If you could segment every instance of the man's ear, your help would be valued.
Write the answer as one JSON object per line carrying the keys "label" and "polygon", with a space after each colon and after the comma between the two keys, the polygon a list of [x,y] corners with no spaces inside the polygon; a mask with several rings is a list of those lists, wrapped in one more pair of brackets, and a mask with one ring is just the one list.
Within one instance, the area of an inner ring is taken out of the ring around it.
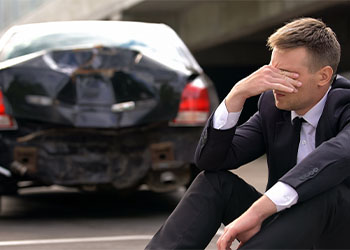
{"label": "man's ear", "polygon": [[324,66],[324,67],[320,69],[318,73],[319,79],[318,85],[321,87],[327,85],[331,81],[333,74],[333,70],[331,66]]}

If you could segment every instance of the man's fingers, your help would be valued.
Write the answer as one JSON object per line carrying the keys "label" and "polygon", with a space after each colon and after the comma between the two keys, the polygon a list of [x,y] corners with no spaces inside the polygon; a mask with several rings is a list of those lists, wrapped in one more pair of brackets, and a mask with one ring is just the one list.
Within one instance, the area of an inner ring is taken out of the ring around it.
{"label": "man's fingers", "polygon": [[235,239],[229,231],[228,229],[225,233],[220,236],[217,242],[217,249],[220,250],[225,250],[230,249],[230,247]]}
{"label": "man's fingers", "polygon": [[[302,83],[296,79],[299,77],[299,74],[295,72],[286,71],[284,70],[278,69],[270,65],[263,68],[264,72],[267,76],[266,81],[267,79],[267,83],[271,85],[271,89],[274,89],[286,92],[297,92],[297,88],[301,87]],[[285,86],[289,88],[282,87]],[[278,88],[281,87],[282,89]]]}
{"label": "man's fingers", "polygon": [[281,75],[285,76],[289,78],[296,79],[299,77],[299,74],[295,72],[288,71],[276,68],[270,65],[268,65],[269,69],[273,71],[273,72],[278,74]]}
{"label": "man's fingers", "polygon": [[281,74],[275,74],[273,77],[275,80],[283,84],[288,85],[295,87],[299,87],[303,84],[300,81],[296,80],[297,78],[290,77],[294,74],[296,74],[297,73],[287,72],[289,73]]}
{"label": "man's fingers", "polygon": [[239,249],[245,244],[242,242],[240,242],[239,246],[236,248]]}
{"label": "man's fingers", "polygon": [[296,88],[292,86],[287,86],[280,83],[271,83],[271,89],[274,90],[275,90],[288,93],[292,93],[297,92],[297,88]]}
{"label": "man's fingers", "polygon": [[302,83],[301,82],[296,80],[298,77],[299,79],[299,74],[295,72],[292,72],[284,70],[278,69],[272,66],[270,66],[270,70],[271,69],[273,73],[274,71],[273,77],[279,79],[284,79],[286,83],[290,83],[294,86],[300,87],[298,86]]}
{"label": "man's fingers", "polygon": [[217,242],[217,249],[220,250],[226,250],[226,246],[224,242],[224,237],[226,233],[225,233],[223,234],[219,237],[219,238]]}
{"label": "man's fingers", "polygon": [[279,70],[279,74],[285,76],[289,78],[296,79],[299,77],[299,74],[295,72],[291,72],[283,70]]}
{"label": "man's fingers", "polygon": [[[288,92],[297,92],[297,89],[302,86],[302,83],[299,81],[293,79],[286,76],[279,75],[279,77],[275,77],[270,80],[271,86],[272,84],[272,89]],[[281,88],[283,89],[280,89]]]}
{"label": "man's fingers", "polygon": [[295,87],[299,87],[303,84],[299,81],[284,75],[282,75],[283,78],[286,84],[289,84]]}

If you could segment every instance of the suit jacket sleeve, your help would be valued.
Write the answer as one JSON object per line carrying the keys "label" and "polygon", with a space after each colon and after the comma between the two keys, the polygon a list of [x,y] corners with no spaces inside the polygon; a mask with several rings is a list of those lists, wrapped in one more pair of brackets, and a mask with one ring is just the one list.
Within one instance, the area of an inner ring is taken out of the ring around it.
{"label": "suit jacket sleeve", "polygon": [[[337,127],[338,132],[334,137],[322,143],[302,161],[293,168],[279,180],[290,185],[296,190],[299,196],[299,202],[306,200],[315,196],[340,184],[350,176],[350,103],[341,108],[341,110],[337,109],[333,116],[330,116],[329,119],[338,120]],[[333,117],[338,115],[340,113],[339,117]]]}
{"label": "suit jacket sleeve", "polygon": [[227,130],[218,130],[213,128],[212,124],[213,114],[209,119],[203,131],[195,153],[195,162],[198,168],[204,170],[213,170],[234,169],[253,160],[254,160],[264,154],[265,150],[265,144],[261,126],[260,115],[258,111],[255,115],[250,118],[247,122],[240,126],[236,126]]}

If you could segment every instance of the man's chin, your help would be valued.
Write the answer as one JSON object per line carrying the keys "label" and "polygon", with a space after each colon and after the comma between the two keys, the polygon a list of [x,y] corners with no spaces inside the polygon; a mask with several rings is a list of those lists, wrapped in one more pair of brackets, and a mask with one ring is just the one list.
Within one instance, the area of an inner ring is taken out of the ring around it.
{"label": "man's chin", "polygon": [[290,106],[281,104],[281,103],[275,101],[275,105],[278,109],[286,111],[291,111],[292,109]]}

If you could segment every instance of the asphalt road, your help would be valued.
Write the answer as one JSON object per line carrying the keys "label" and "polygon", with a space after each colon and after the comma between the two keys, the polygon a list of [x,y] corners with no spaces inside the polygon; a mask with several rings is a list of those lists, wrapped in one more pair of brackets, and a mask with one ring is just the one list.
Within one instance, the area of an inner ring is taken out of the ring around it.
{"label": "asphalt road", "polygon": [[[172,211],[183,195],[184,190],[165,194],[158,194],[147,191],[142,191],[126,196],[82,194],[74,190],[54,186],[49,188],[34,188],[22,191],[18,197],[2,196],[0,220],[0,249],[19,250],[33,249],[38,250],[56,250],[60,249],[79,250],[97,249],[102,250],[127,250],[144,249],[146,244]],[[263,192],[266,180],[266,168],[265,159],[261,158],[239,170],[238,174]],[[216,241],[219,236],[221,228],[208,247],[209,250],[216,249]]]}

